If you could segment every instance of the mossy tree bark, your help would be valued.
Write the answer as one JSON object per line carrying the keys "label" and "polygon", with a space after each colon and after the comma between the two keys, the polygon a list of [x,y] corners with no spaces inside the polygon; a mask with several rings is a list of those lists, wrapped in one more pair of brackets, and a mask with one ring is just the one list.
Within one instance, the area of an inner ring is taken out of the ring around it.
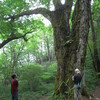
{"label": "mossy tree bark", "polygon": [[69,22],[70,16],[72,5],[73,2],[71,0],[67,0],[67,4],[66,2],[67,5],[63,6],[64,5],[60,6],[62,5],[56,6],[55,4],[55,7],[57,7],[53,13],[51,18],[51,22],[53,27],[54,33],[54,40],[55,52],[57,63],[57,67],[58,65],[56,80],[55,93],[56,97],[58,94],[58,98],[54,98],[57,99],[58,99],[60,94],[63,94],[61,95],[66,94],[64,93],[68,91],[68,87],[71,86],[67,84],[68,86],[67,88],[66,86],[66,82],[69,78],[69,84],[73,83],[72,82],[71,80],[73,68],[74,67],[70,64],[72,64],[71,60],[72,58],[71,49],[73,49],[72,44],[71,46],[72,42],[72,39],[70,37],[70,27]]}
{"label": "mossy tree bark", "polygon": [[[73,15],[72,20],[72,31],[70,31],[69,25],[68,21],[70,20],[68,18],[66,23],[65,12],[67,10],[63,9],[59,8],[60,9],[55,10],[52,20],[52,24],[54,31],[55,52],[57,61],[58,68],[57,71],[56,83],[55,94],[59,96],[60,94],[64,94],[71,88],[72,84],[72,79],[71,81],[72,74],[74,70],[72,70],[76,67],[78,67],[81,71],[83,76],[84,74],[84,67],[86,51],[88,37],[89,27],[89,9],[90,1],[88,0],[77,0]],[[83,90],[85,86],[85,82],[83,77],[83,83],[82,81],[83,88]],[[69,85],[68,83],[66,88],[66,82],[69,78]],[[68,14],[70,14],[69,12]]]}
{"label": "mossy tree bark", "polygon": [[[85,61],[86,51],[88,38],[89,26],[89,14],[90,0],[77,0],[76,6],[74,12],[72,20],[73,26],[72,32],[72,36],[76,35],[77,39],[78,39],[78,43],[76,49],[75,66],[80,69],[83,77],[82,84],[82,90],[83,92],[86,91],[85,88],[86,90],[85,86],[84,67]],[[82,93],[85,95],[87,95],[87,93]],[[76,22],[73,20],[76,19]]]}
{"label": "mossy tree bark", "polygon": [[[59,18],[57,15],[57,19],[54,15],[53,19],[54,17],[55,19],[52,21],[57,24],[55,26],[55,24],[53,25],[54,31],[54,33],[55,49],[57,61],[58,67],[57,73],[56,86],[56,94],[60,94],[60,93],[64,94],[67,89],[68,91],[68,87],[63,83],[65,83],[67,79],[69,79],[70,85],[68,85],[69,87],[71,86],[71,82],[72,70],[74,67],[74,66],[79,68],[81,71],[83,76],[84,74],[84,66],[86,51],[88,35],[89,27],[89,0],[77,0],[75,8],[73,15],[72,22],[72,28],[71,37],[70,35],[69,27],[65,28],[66,26],[64,17],[61,16],[64,16],[63,11],[59,12],[60,14]],[[58,18],[59,22],[55,22]],[[83,88],[85,85],[83,80],[83,82]],[[71,42],[69,45],[69,42],[70,40],[71,38]],[[60,89],[58,89],[59,87],[60,84]],[[62,17],[63,19],[63,20],[61,19]],[[58,13],[56,14],[59,15]],[[63,84],[60,83],[62,82]],[[68,38],[70,37],[70,39]],[[67,41],[68,43],[67,45]]]}

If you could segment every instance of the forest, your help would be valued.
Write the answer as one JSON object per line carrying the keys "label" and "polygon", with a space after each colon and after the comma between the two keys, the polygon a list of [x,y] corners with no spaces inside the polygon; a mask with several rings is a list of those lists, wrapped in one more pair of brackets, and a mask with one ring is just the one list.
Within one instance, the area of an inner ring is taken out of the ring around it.
{"label": "forest", "polygon": [[18,83],[18,100],[74,100],[74,89],[75,91],[74,83],[72,77],[75,73],[74,71],[77,67],[80,71],[82,76],[81,87],[81,100],[100,100],[100,41],[100,0],[0,0],[0,100],[11,100],[11,83],[12,75],[16,72]]}

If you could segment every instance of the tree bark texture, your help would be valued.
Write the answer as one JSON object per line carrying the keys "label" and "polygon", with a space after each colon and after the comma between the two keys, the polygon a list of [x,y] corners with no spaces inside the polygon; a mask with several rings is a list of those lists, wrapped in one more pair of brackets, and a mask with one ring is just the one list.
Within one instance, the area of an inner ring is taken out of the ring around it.
{"label": "tree bark texture", "polygon": [[46,44],[48,53],[48,57],[50,64],[51,62],[51,56],[49,43],[48,37],[46,35]]}
{"label": "tree bark texture", "polygon": [[[65,94],[67,90],[68,92],[70,88],[71,90],[72,83],[72,79],[71,81],[72,74],[74,70],[72,70],[76,67],[80,69],[82,73],[82,76],[84,77],[84,67],[86,51],[88,37],[89,27],[89,4],[90,4],[89,0],[77,0],[75,8],[72,19],[72,31],[70,31],[69,23],[68,20],[69,20],[68,18],[66,23],[66,11],[63,9],[55,10],[55,11],[52,18],[51,19],[53,20],[51,20],[54,31],[54,39],[55,53],[57,61],[57,67],[58,65],[56,80],[55,94],[57,95],[61,94]],[[85,83],[84,78],[83,79],[83,86],[85,86]],[[66,81],[69,80],[69,84],[68,82],[66,87]],[[67,15],[69,14],[71,13],[67,13]],[[64,98],[62,99],[64,100]]]}
{"label": "tree bark texture", "polygon": [[[76,35],[76,41],[78,38],[78,43],[76,47],[76,52],[75,61],[74,65],[75,63],[75,67],[79,68],[81,71],[82,76],[83,76],[82,84],[83,90],[82,89],[83,93],[85,88],[84,72],[84,67],[85,61],[86,51],[88,39],[89,25],[89,14],[90,0],[77,0],[76,7],[75,6],[76,12],[74,9],[74,12],[72,22],[73,26],[72,24],[73,28],[72,26],[72,36],[75,35]],[[76,19],[76,22],[73,21]],[[76,29],[75,27],[76,25]]]}

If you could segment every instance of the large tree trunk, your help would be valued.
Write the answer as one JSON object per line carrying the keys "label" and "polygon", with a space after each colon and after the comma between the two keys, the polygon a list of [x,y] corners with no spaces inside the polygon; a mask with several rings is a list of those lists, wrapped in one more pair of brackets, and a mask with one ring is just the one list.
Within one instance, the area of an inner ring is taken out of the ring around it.
{"label": "large tree trunk", "polygon": [[[66,94],[72,86],[72,79],[71,81],[72,74],[74,70],[72,70],[76,67],[78,67],[81,71],[83,76],[84,74],[84,67],[86,51],[88,35],[89,27],[89,0],[77,0],[77,1],[73,15],[72,22],[72,32],[70,32],[69,24],[68,23],[70,22],[66,22],[64,9],[60,9],[55,11],[53,15],[54,15],[52,19],[52,23],[54,31],[54,39],[55,53],[57,61],[57,67],[58,65],[56,80],[55,94],[59,96],[61,94]],[[84,87],[85,83],[83,80],[83,85]],[[69,83],[65,83],[67,82],[68,79],[69,81]],[[66,98],[66,97],[62,99],[65,100]],[[56,99],[58,99],[57,97]],[[73,34],[70,34],[71,33]],[[84,81],[84,78],[83,79]]]}
{"label": "large tree trunk", "polygon": [[[76,55],[75,59],[76,57],[75,61],[76,59],[75,63],[75,67],[79,68],[81,71],[83,77],[82,84],[82,93],[85,95],[87,95],[87,93],[84,93],[85,89],[85,82],[84,71],[84,67],[85,61],[86,51],[88,39],[89,25],[89,14],[90,0],[77,0],[76,6],[75,10],[76,8],[76,11],[74,11],[73,18],[73,20],[72,20],[74,24],[73,25],[72,34],[74,33],[76,36],[78,40],[78,43],[76,51]],[[76,22],[73,21],[76,19]]]}
{"label": "large tree trunk", "polygon": [[[55,52],[57,63],[58,68],[57,69],[56,83],[55,90],[55,94],[57,98],[54,99],[58,99],[61,93],[62,95],[66,94],[64,93],[67,92],[69,87],[66,87],[66,82],[69,78],[69,82],[73,82],[71,80],[71,74],[72,68],[70,58],[71,60],[70,46],[69,42],[68,44],[70,32],[69,23],[69,21],[71,9],[71,5],[69,5],[69,11],[67,13],[67,19],[66,17],[66,11],[64,7],[59,7],[59,9],[55,10],[53,13],[53,15],[51,19],[52,24],[54,32],[54,42]],[[58,98],[57,96],[58,94]],[[64,98],[62,99],[64,100]],[[66,21],[67,20],[67,23]]]}
{"label": "large tree trunk", "polygon": [[[89,0],[77,0],[76,8],[77,8],[75,12],[77,12],[77,13],[72,16],[77,16],[78,17],[76,21],[76,26],[74,23],[73,27],[74,31],[71,32],[74,33],[78,38],[77,37],[78,41],[76,55],[76,62],[75,60],[76,64],[75,66],[77,67],[82,71],[84,71],[84,66],[86,51],[88,37],[89,27],[89,4],[90,6]],[[78,13],[78,16],[77,14]]]}
{"label": "large tree trunk", "polygon": [[84,65],[86,53],[86,49],[88,40],[89,24],[89,12],[90,0],[77,0],[77,1],[73,15],[72,22],[72,37],[73,37],[77,40],[75,41],[79,41],[76,43],[78,43],[76,47],[76,53],[75,62],[75,66],[77,67],[82,71],[84,71]]}

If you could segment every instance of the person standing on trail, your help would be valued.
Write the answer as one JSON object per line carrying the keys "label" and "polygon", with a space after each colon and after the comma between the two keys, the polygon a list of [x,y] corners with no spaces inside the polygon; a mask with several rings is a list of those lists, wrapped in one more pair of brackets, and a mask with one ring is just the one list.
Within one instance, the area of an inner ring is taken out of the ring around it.
{"label": "person standing on trail", "polygon": [[15,74],[12,75],[11,86],[11,100],[18,100],[18,84],[17,75]]}
{"label": "person standing on trail", "polygon": [[81,100],[81,83],[82,77],[79,69],[77,67],[75,70],[75,74],[76,75],[72,76],[72,81],[73,79],[75,89],[74,90],[74,100]]}

